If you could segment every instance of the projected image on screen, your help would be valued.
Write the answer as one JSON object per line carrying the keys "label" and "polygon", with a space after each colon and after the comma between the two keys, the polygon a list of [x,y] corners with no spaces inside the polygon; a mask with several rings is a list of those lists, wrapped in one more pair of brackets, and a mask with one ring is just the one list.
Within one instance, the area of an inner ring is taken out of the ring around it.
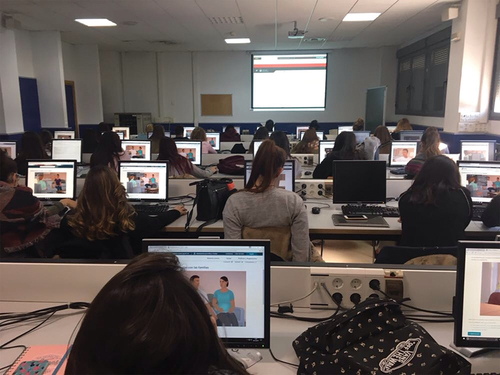
{"label": "projected image on screen", "polygon": [[257,109],[325,109],[326,97],[327,54],[303,54],[301,55],[252,55],[252,108]]}

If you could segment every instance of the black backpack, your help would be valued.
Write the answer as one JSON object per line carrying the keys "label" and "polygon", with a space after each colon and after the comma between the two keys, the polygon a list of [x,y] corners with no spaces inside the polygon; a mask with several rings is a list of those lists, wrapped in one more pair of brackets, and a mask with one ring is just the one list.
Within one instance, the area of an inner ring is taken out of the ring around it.
{"label": "black backpack", "polygon": [[185,227],[185,231],[188,231],[190,223],[195,207],[198,206],[196,219],[197,221],[206,221],[197,228],[197,232],[201,232],[202,228],[215,222],[222,218],[222,213],[228,198],[236,191],[232,179],[226,178],[219,179],[207,179],[189,184],[191,185],[189,186],[196,185],[196,197],[191,210],[187,216],[187,221]]}

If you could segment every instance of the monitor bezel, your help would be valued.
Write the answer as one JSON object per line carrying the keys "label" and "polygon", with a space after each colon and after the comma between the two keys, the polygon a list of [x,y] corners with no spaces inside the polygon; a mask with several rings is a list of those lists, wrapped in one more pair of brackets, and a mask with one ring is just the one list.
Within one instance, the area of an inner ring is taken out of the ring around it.
{"label": "monitor bezel", "polygon": [[[124,142],[126,146],[127,143],[149,143],[149,160],[147,161],[153,161],[152,158],[152,153],[153,155],[152,148],[152,142],[150,139],[144,140],[132,140],[128,139],[130,140],[122,140],[122,148],[125,152]],[[139,159],[131,159],[130,161],[141,160]]]}
{"label": "monitor bezel", "polygon": [[296,129],[296,139],[300,140],[300,134],[303,130],[304,132],[307,131],[309,128],[309,126],[297,126]]}
{"label": "monitor bezel", "polygon": [[210,135],[214,135],[218,134],[218,142],[216,142],[216,147],[213,147],[214,150],[219,151],[220,149],[220,143],[221,143],[220,139],[221,133],[217,132],[206,132],[206,136],[208,137]]}
{"label": "monitor bezel", "polygon": [[453,305],[454,327],[454,343],[457,347],[490,348],[500,348],[500,337],[496,342],[492,340],[464,340],[462,334],[463,312],[462,308],[464,301],[465,268],[465,256],[466,248],[498,248],[500,251],[500,242],[494,241],[468,241],[460,240],[458,244],[456,280],[456,288],[455,297]]}
{"label": "monitor bezel", "polygon": [[[320,164],[324,159],[321,158],[321,148],[322,144],[333,143],[333,147],[335,144],[335,140],[321,140],[319,141],[318,154],[318,164]],[[326,157],[329,154],[325,154],[325,159]]]}
{"label": "monitor bezel", "polygon": [[17,157],[17,141],[13,140],[8,140],[6,141],[0,141],[0,143],[6,144],[10,144],[14,146],[15,150],[13,157],[11,157],[14,161]]}
{"label": "monitor bezel", "polygon": [[412,142],[416,143],[415,156],[413,157],[416,157],[418,153],[420,145],[420,142],[418,141],[394,141],[394,139],[391,143],[391,145],[389,155],[388,166],[391,167],[405,167],[406,165],[407,164],[402,165],[398,163],[399,164],[393,164],[392,160],[393,148],[395,144],[403,143],[407,143]]}
{"label": "monitor bezel", "polygon": [[80,142],[80,160],[76,160],[77,163],[82,163],[83,157],[83,143],[82,139],[76,138],[78,139],[53,139],[51,143],[51,159],[54,160],[68,160],[66,159],[54,159],[54,142],[66,141],[66,142],[70,141],[71,142]]}
{"label": "monitor bezel", "polygon": [[190,139],[191,138],[187,136],[187,131],[190,131],[192,134],[192,132],[196,127],[192,126],[194,127],[183,127],[183,137]]}
{"label": "monitor bezel", "polygon": [[119,126],[115,126],[113,127],[112,128],[112,132],[117,132],[115,133],[122,132],[123,134],[123,139],[120,140],[129,140],[130,138],[130,129],[129,127]]}
{"label": "monitor bezel", "polygon": [[270,345],[270,260],[270,240],[220,239],[167,239],[159,238],[157,239],[143,239],[142,244],[142,252],[147,254],[149,245],[163,245],[167,244],[174,245],[197,246],[201,244],[208,246],[264,246],[264,322],[264,338],[258,342],[245,342],[240,339],[230,338],[220,338],[227,348],[259,348],[268,349]]}
{"label": "monitor bezel", "polygon": [[194,162],[190,161],[193,165],[200,166],[202,165],[203,159],[202,141],[196,140],[190,140],[174,139],[177,148],[179,148],[178,145],[178,143],[185,142],[190,142],[194,143],[196,142],[200,144],[200,158],[199,163]]}
{"label": "monitor bezel", "polygon": [[491,143],[493,146],[489,148],[488,152],[493,151],[492,155],[488,154],[488,158],[491,160],[477,161],[476,162],[490,162],[495,161],[495,153],[496,141],[494,140],[460,140],[460,160],[462,160],[465,162],[474,162],[476,161],[470,160],[463,160],[463,149],[464,143]]}
{"label": "monitor bezel", "polygon": [[[457,166],[460,174],[460,168],[465,165],[470,164],[478,164],[486,166],[491,165],[499,165],[500,167],[500,161],[473,161],[457,160]],[[473,198],[479,198],[477,197],[471,197],[473,203],[486,203],[490,202],[493,198],[490,198],[488,202],[484,201],[478,201]],[[465,188],[464,182],[462,180],[461,182],[461,186]]]}
{"label": "monitor bezel", "polygon": [[[316,131],[316,133],[319,141],[324,139],[325,132],[323,131]],[[304,136],[306,131],[310,129],[309,128],[305,131],[300,131],[299,138],[298,138],[301,142]],[[320,133],[321,135],[321,136],[319,135]]]}
{"label": "monitor bezel", "polygon": [[[357,145],[363,143],[365,139],[369,137],[370,135],[370,131],[368,130],[364,130],[360,131],[352,131],[354,134],[356,138],[356,143]],[[358,142],[357,139],[359,138],[356,136],[361,134],[365,134],[366,135],[361,142]]]}
{"label": "monitor bezel", "polygon": [[[290,162],[292,163],[292,192],[295,192],[295,184],[296,180],[295,169],[295,163],[298,162],[294,159],[287,159],[286,158],[285,163]],[[244,172],[243,176],[244,184],[243,186],[245,187],[248,181],[247,178],[246,169],[247,171],[247,165],[251,165],[253,162],[253,160],[245,160],[244,167]]]}
{"label": "monitor bezel", "polygon": [[415,141],[420,142],[424,132],[423,130],[403,130],[399,132],[401,141],[406,141],[403,139],[405,135],[420,135],[420,136],[419,140],[405,140],[408,141]]}
{"label": "monitor bezel", "polygon": [[69,138],[71,139],[75,139],[76,138],[76,134],[75,130],[55,130],[53,139],[61,139],[56,137],[59,135],[66,135],[64,134],[57,134],[60,133],[73,133],[69,135],[73,138]]}
{"label": "monitor bezel", "polygon": [[167,202],[169,198],[169,165],[168,161],[152,160],[148,161],[142,160],[122,160],[124,161],[119,161],[118,166],[118,178],[121,184],[121,164],[129,164],[136,163],[134,164],[149,163],[166,164],[166,169],[167,167],[166,174],[166,199],[154,198],[150,199],[144,198],[130,198],[127,192],[127,200],[130,202]]}
{"label": "monitor bezel", "polygon": [[29,174],[28,171],[30,167],[29,164],[30,162],[43,163],[57,162],[58,163],[69,163],[73,164],[73,172],[74,170],[73,177],[74,182],[73,185],[73,192],[72,197],[64,197],[44,198],[36,197],[33,189],[33,196],[34,196],[41,201],[59,201],[62,199],[70,199],[75,200],[77,197],[76,192],[77,186],[77,164],[75,160],[64,159],[64,160],[40,159],[27,159],[26,184],[26,188],[30,186]]}
{"label": "monitor bezel", "polygon": [[[341,134],[343,132],[348,131],[353,132],[353,126],[351,125],[347,126],[347,125],[345,126],[338,126],[337,131],[337,135]],[[340,131],[340,128],[350,128],[348,129],[347,129]]]}

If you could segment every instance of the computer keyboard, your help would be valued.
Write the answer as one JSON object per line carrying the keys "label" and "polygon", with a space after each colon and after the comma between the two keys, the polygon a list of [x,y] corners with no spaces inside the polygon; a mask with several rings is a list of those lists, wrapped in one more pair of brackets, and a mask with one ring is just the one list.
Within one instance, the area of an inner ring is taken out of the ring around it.
{"label": "computer keyboard", "polygon": [[139,212],[149,214],[158,214],[166,212],[170,209],[168,205],[133,205],[134,208],[136,212]]}
{"label": "computer keyboard", "polygon": [[397,175],[404,175],[406,174],[405,169],[406,168],[398,168],[396,169],[392,169],[391,168],[390,173]]}
{"label": "computer keyboard", "polygon": [[357,205],[350,204],[344,205],[341,208],[344,215],[371,215],[387,217],[399,217],[399,211],[397,207],[377,206],[373,205],[367,206],[369,205]]}
{"label": "computer keyboard", "polygon": [[477,221],[481,221],[481,218],[484,211],[486,207],[484,206],[474,206],[472,210],[473,212],[473,216],[472,220]]}

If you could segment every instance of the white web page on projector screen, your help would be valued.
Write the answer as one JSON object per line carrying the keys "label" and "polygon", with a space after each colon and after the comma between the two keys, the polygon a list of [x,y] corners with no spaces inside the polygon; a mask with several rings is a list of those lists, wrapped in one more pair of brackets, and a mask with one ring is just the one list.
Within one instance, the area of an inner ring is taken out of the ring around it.
{"label": "white web page on projector screen", "polygon": [[257,109],[324,109],[326,97],[327,54],[311,54],[307,55],[253,55],[252,68],[253,81],[252,94],[252,108]]}

